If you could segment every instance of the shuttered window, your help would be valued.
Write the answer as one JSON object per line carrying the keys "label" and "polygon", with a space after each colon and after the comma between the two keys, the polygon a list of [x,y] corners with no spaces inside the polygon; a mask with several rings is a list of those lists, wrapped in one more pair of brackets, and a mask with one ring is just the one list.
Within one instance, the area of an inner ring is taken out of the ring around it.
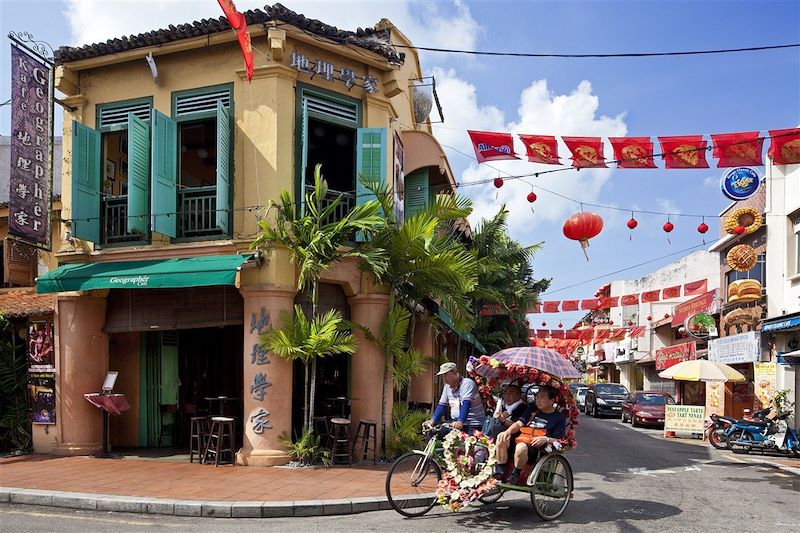
{"label": "shuttered window", "polygon": [[187,91],[175,93],[174,97],[173,116],[176,118],[201,116],[213,116],[216,112],[219,104],[226,108],[231,108],[231,103],[230,88],[226,86],[223,88],[212,88]]}
{"label": "shuttered window", "polygon": [[410,218],[427,206],[429,199],[429,177],[427,169],[419,169],[405,177],[405,187],[404,210],[406,219]]}
{"label": "shuttered window", "polygon": [[356,104],[346,103],[328,99],[324,99],[313,95],[306,94],[303,98],[308,112],[311,117],[327,120],[333,119],[338,122],[342,122],[357,128],[359,119],[358,112],[358,107]]}
{"label": "shuttered window", "polygon": [[128,117],[131,112],[139,119],[145,121],[149,121],[152,105],[150,98],[132,101],[107,104],[101,104],[97,106],[97,126],[100,131],[111,131],[128,128]]}
{"label": "shuttered window", "polygon": [[[360,205],[372,200],[376,200],[375,196],[361,181],[377,182],[382,188],[386,186],[387,128],[359,128],[357,132],[356,151],[356,189],[357,195],[356,204]],[[364,234],[360,232],[355,236],[357,241],[365,240]]]}

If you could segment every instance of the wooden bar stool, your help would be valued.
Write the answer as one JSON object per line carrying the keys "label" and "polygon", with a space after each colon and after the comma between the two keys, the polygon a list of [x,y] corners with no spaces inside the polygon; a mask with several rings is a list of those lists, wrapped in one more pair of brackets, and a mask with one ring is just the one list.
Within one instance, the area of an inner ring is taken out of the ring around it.
{"label": "wooden bar stool", "polygon": [[350,430],[351,420],[344,418],[332,418],[330,421],[330,435],[329,439],[332,457],[332,461],[335,465],[337,458],[344,458],[347,465],[352,464],[350,450]]}
{"label": "wooden bar stool", "polygon": [[315,416],[313,420],[313,425],[315,436],[324,436],[325,439],[327,439],[330,433],[329,427],[328,418],[324,416]]}
{"label": "wooden bar stool", "polygon": [[209,459],[209,454],[213,454],[215,467],[220,464],[220,456],[223,454],[229,454],[230,460],[228,464],[234,464],[234,419],[229,417],[216,416],[211,418],[211,425],[206,447],[203,456],[203,463],[208,463]]}
{"label": "wooden bar stool", "polygon": [[207,440],[209,432],[209,426],[208,417],[195,416],[190,418],[190,463],[194,462],[193,461],[194,454],[197,453],[199,462],[202,463],[205,450],[207,444]]}
{"label": "wooden bar stool", "polygon": [[[372,450],[373,460],[373,464],[376,464],[377,456],[377,424],[375,421],[366,419],[360,419],[356,433],[353,442],[352,454],[359,461],[367,460],[368,452]],[[359,458],[355,456],[356,446],[359,437],[363,443],[363,455]],[[370,440],[372,441],[372,445],[370,447]]]}

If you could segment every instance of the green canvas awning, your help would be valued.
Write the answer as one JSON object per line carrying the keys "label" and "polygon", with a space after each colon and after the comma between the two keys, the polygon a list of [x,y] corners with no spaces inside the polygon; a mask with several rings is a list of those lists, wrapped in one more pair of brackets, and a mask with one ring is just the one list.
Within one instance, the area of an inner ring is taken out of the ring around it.
{"label": "green canvas awning", "polygon": [[251,258],[252,254],[154,260],[74,264],[64,265],[36,279],[36,288],[38,293],[46,293],[100,289],[183,288],[204,286],[235,285],[237,272],[243,263]]}
{"label": "green canvas awning", "polygon": [[479,351],[483,354],[486,354],[486,348],[470,333],[461,331],[455,327],[452,317],[441,307],[439,307],[437,314],[444,324],[463,340],[468,343],[471,344]]}

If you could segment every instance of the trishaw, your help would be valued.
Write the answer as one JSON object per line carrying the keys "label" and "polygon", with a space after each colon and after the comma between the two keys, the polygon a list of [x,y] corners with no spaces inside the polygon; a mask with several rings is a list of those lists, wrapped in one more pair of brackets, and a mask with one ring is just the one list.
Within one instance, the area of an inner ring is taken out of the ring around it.
{"label": "trishaw", "polygon": [[[388,471],[385,485],[388,501],[393,509],[404,516],[417,517],[426,514],[438,503],[447,508],[456,511],[475,502],[494,503],[508,490],[529,493],[535,512],[544,520],[553,520],[561,516],[571,500],[574,483],[572,469],[562,452],[575,446],[575,429],[578,413],[574,398],[564,380],[578,378],[579,374],[570,361],[556,351],[535,347],[522,347],[503,350],[490,357],[471,358],[467,366],[468,373],[478,384],[485,406],[494,407],[493,395],[505,383],[549,385],[557,390],[557,409],[565,415],[568,421],[566,435],[553,447],[543,450],[535,464],[526,466],[519,477],[519,484],[512,485],[493,478],[495,447],[492,439],[478,431],[472,436],[446,425],[425,428],[428,441],[424,449],[411,451],[396,459]],[[442,440],[443,429],[448,431]]]}

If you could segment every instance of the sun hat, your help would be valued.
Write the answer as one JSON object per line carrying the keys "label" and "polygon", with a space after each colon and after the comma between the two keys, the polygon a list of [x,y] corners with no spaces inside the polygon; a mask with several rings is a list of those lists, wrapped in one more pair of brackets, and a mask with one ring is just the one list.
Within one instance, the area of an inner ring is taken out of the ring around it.
{"label": "sun hat", "polygon": [[436,374],[437,376],[446,374],[457,369],[457,365],[455,363],[451,362],[446,362],[441,365],[438,373]]}

